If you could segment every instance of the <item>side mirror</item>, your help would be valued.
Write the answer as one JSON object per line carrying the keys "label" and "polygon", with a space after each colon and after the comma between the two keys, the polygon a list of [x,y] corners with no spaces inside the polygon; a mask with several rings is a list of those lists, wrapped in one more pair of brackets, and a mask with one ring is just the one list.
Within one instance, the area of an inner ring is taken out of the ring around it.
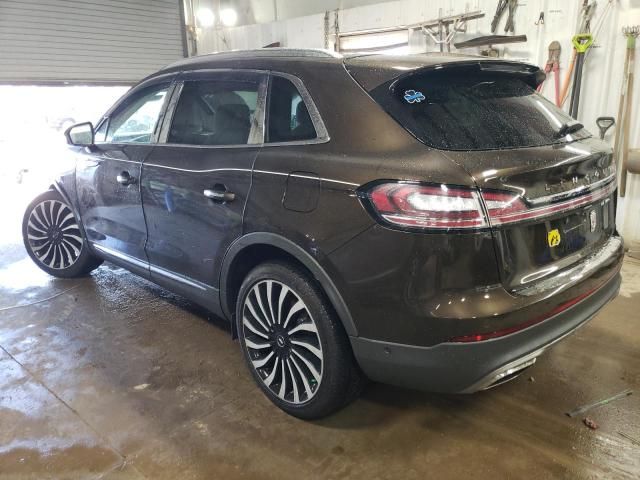
{"label": "side mirror", "polygon": [[65,135],[68,144],[76,146],[92,146],[95,142],[94,128],[91,122],[84,122],[72,126],[65,131]]}

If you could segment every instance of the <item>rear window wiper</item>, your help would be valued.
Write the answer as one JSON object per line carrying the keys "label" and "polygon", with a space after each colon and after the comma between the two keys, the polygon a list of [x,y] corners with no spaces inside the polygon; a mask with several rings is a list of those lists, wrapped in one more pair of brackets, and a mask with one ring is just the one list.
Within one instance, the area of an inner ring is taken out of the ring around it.
{"label": "rear window wiper", "polygon": [[574,133],[584,128],[584,125],[577,121],[568,122],[563,124],[558,131],[553,135],[557,138],[560,138],[564,136],[569,134]]}

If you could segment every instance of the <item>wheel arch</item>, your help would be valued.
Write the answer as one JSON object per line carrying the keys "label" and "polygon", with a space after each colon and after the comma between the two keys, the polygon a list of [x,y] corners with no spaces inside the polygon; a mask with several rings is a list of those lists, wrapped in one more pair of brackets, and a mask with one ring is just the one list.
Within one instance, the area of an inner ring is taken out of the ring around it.
{"label": "wheel arch", "polygon": [[245,235],[234,242],[226,253],[221,269],[220,284],[220,299],[223,312],[229,319],[233,319],[235,312],[235,304],[241,283],[250,269],[265,260],[280,259],[287,259],[292,260],[301,265],[316,279],[324,291],[338,316],[348,336],[357,336],[357,329],[347,306],[334,283],[316,259],[297,244],[286,238],[276,234],[264,232],[256,232]]}
{"label": "wheel arch", "polygon": [[63,199],[71,209],[73,213],[77,220],[78,225],[83,236],[85,240],[87,240],[90,250],[94,255],[99,256],[99,255],[88,240],[88,238],[84,226],[81,215],[76,202],[72,201],[75,196],[75,191],[73,197],[66,189],[62,181],[55,181],[49,186],[49,190],[53,190],[57,192],[61,195]]}
{"label": "wheel arch", "polygon": [[62,196],[64,200],[69,206],[78,219],[80,219],[76,206],[76,203],[72,201],[70,196],[62,184],[58,181],[54,181],[49,187],[49,190],[54,190],[58,192]]}

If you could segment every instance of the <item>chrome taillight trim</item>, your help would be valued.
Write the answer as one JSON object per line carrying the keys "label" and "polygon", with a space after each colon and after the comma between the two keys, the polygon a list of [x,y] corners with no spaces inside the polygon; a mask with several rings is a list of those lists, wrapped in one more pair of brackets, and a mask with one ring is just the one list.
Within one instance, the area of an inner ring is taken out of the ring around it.
{"label": "chrome taillight trim", "polygon": [[489,215],[489,221],[492,227],[531,220],[536,220],[591,204],[609,196],[616,190],[617,186],[614,178],[609,183],[601,188],[568,200],[526,210],[503,215]]}
{"label": "chrome taillight trim", "polygon": [[390,223],[400,227],[415,228],[419,228],[437,230],[466,229],[480,229],[485,228],[488,226],[483,218],[479,220],[459,220],[446,222],[441,219],[437,219],[429,217],[423,217],[419,219],[414,217],[400,215],[380,214],[380,217]]}
{"label": "chrome taillight trim", "polygon": [[531,199],[527,198],[527,202],[533,205],[538,205],[551,203],[584,194],[582,192],[591,192],[602,187],[615,179],[616,175],[615,170],[615,164],[613,164],[614,172],[610,175],[589,185],[584,185],[571,190],[566,191]]}

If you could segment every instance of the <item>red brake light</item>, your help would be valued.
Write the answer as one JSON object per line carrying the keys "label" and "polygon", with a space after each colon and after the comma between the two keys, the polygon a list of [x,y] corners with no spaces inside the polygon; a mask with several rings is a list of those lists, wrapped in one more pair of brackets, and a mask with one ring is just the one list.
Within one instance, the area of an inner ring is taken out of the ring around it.
{"label": "red brake light", "polygon": [[397,226],[439,229],[474,229],[488,226],[482,208],[477,190],[455,187],[397,183],[384,183],[373,187],[368,193],[368,197],[374,210],[384,220]]}
{"label": "red brake light", "polygon": [[541,206],[529,206],[519,194],[503,191],[483,191],[479,193],[476,189],[443,185],[437,186],[395,182],[378,184],[367,191],[367,197],[376,214],[384,221],[401,227],[431,229],[475,229],[492,227],[530,220],[536,220],[587,205],[609,196],[615,191],[616,184],[614,180],[601,188],[559,202],[546,204]]}
{"label": "red brake light", "polygon": [[510,220],[503,221],[501,220],[511,216],[518,216],[527,210],[527,207],[520,197],[517,195],[506,192],[501,192],[483,191],[482,195],[487,211],[491,225],[495,225],[501,223],[506,223]]}
{"label": "red brake light", "polygon": [[[516,195],[504,192],[482,192],[482,196],[486,204],[491,225],[495,226],[529,220],[538,219],[566,211],[575,209],[595,202],[611,195],[616,190],[616,182],[612,181],[603,187],[568,199],[564,201],[531,208],[525,205],[521,198]],[[498,205],[495,200],[504,202],[502,206]],[[513,200],[507,200],[508,196]]]}

